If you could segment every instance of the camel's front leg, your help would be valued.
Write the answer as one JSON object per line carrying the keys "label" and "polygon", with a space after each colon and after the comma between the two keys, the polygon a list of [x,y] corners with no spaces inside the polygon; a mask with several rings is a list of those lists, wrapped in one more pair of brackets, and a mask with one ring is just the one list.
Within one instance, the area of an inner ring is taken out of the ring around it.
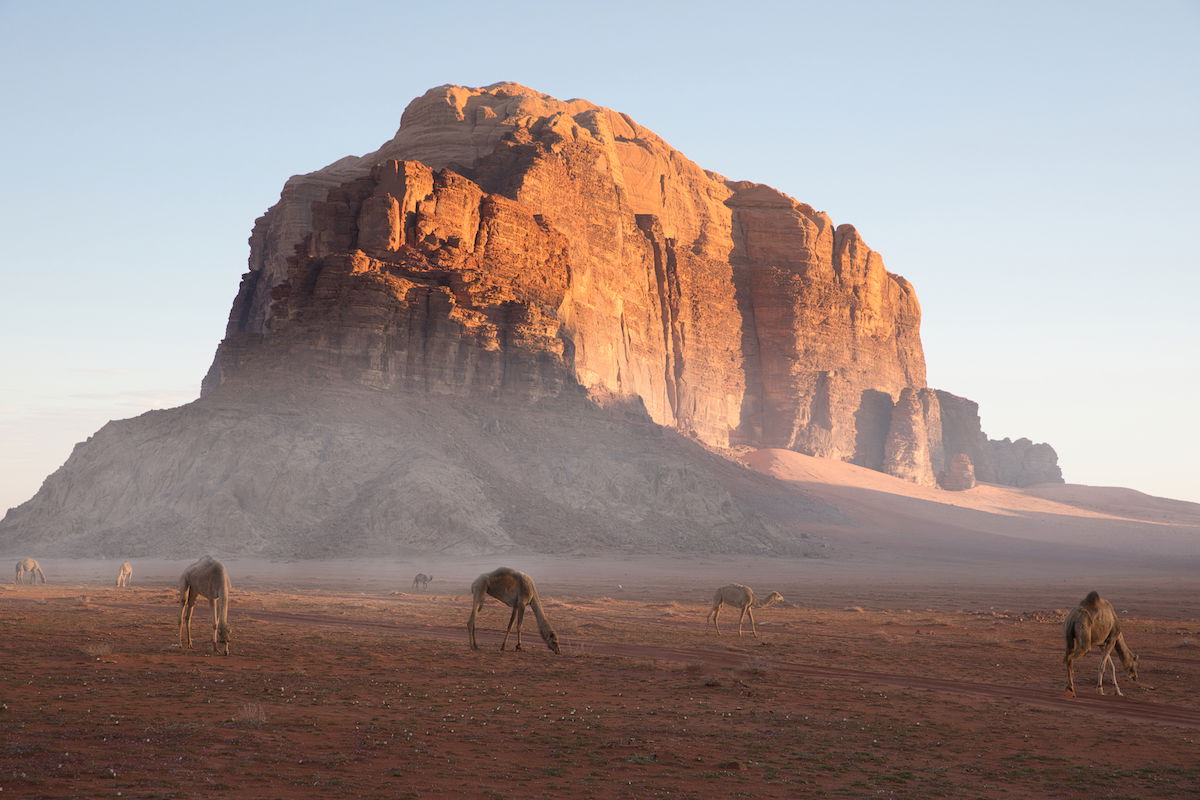
{"label": "camel's front leg", "polygon": [[[1118,696],[1124,696],[1122,691],[1121,691],[1117,682],[1117,673],[1115,667],[1115,663],[1110,654],[1106,661],[1111,669],[1111,674],[1113,686],[1115,691]],[[1103,663],[1101,668],[1103,671]]]}
{"label": "camel's front leg", "polygon": [[1104,695],[1103,682],[1105,669],[1109,664],[1113,665],[1113,682],[1119,696],[1121,693],[1116,684],[1115,671],[1115,665],[1112,661],[1112,652],[1115,645],[1115,640],[1110,640],[1103,647],[1098,677],[1097,689],[1099,694]]}
{"label": "camel's front leg", "polygon": [[507,641],[517,616],[517,606],[514,606],[507,626],[505,635],[502,641],[500,648],[502,651],[505,650]]}
{"label": "camel's front leg", "polygon": [[747,613],[749,606],[747,606],[742,608],[739,618],[738,635],[741,636],[743,635],[743,622]]}
{"label": "camel's front leg", "polygon": [[759,638],[756,627],[756,622],[753,613],[752,607],[748,606],[747,609],[751,623],[752,627],[752,632],[755,639]]}

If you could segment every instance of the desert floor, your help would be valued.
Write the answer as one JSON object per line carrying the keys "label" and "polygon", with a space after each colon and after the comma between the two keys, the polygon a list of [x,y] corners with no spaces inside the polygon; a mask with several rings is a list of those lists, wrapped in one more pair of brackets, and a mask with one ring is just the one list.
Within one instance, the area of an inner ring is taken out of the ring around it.
{"label": "desert floor", "polygon": [[[1200,796],[1200,624],[1194,603],[1200,580],[1183,574],[1012,579],[1010,570],[970,572],[945,566],[935,575],[881,565],[859,570],[814,560],[692,559],[539,559],[511,559],[535,576],[564,649],[559,656],[544,647],[528,614],[522,652],[497,650],[508,610],[491,600],[481,615],[481,651],[468,650],[465,629],[470,579],[499,562],[480,559],[441,563],[233,563],[232,656],[210,655],[208,605],[196,608],[194,650],[178,648],[175,579],[185,562],[136,562],[133,588],[115,589],[116,562],[43,561],[51,584],[0,587],[0,797],[44,798],[573,797],[620,798],[806,797],[1175,798]],[[1125,697],[1094,692],[1098,656],[1085,657],[1078,672],[1079,698],[1065,698],[1060,620],[1091,587],[1110,597],[1125,619],[1128,641],[1141,658],[1141,686],[1118,674]],[[737,612],[725,609],[720,638],[704,625],[712,590],[729,579],[784,593],[786,602],[758,612],[761,639],[737,635]],[[420,569],[435,576],[428,591],[411,591],[411,576]]]}

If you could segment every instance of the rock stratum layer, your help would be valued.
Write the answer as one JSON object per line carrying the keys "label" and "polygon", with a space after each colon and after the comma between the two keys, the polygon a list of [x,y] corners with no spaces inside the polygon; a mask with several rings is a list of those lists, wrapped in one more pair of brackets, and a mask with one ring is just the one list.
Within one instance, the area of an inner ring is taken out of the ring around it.
{"label": "rock stratum layer", "polygon": [[[228,409],[236,396],[247,419],[263,413],[259,399],[331,390],[475,409],[514,403],[529,415],[608,408],[619,423],[609,436],[640,438],[627,427],[642,419],[710,449],[779,448],[850,462],[926,485],[946,480],[959,489],[968,466],[980,480],[1024,485],[1061,479],[1053,449],[1025,441],[988,442],[973,402],[926,387],[918,299],[907,280],[889,272],[856,231],[766,185],[730,180],[701,168],[626,115],[581,100],[559,101],[514,83],[482,88],[440,86],[409,104],[395,137],[365,157],[350,157],[287,182],[279,200],[253,227],[250,259],[198,407]],[[730,495],[727,518],[669,512],[689,525],[766,525],[747,539],[778,550],[786,537]],[[494,509],[466,527],[475,546],[522,540]],[[193,409],[169,424],[199,425],[195,451],[225,436],[220,414],[190,418]],[[278,527],[250,520],[270,503],[256,493],[238,499],[255,531]],[[342,461],[323,459],[322,478],[361,468],[344,452]],[[692,532],[663,547],[713,549],[705,533]],[[47,492],[67,492],[51,479],[33,502],[53,517]],[[166,422],[150,415],[128,424],[127,437]],[[378,464],[398,497],[407,491],[382,456]],[[625,478],[645,481],[647,474],[635,458]],[[610,525],[597,542],[629,541]],[[632,538],[653,549],[655,536],[647,530]],[[554,549],[540,533],[523,545]],[[723,470],[702,459],[707,482]],[[321,430],[329,452],[339,450],[328,428]],[[188,451],[167,457],[178,473]],[[64,470],[75,470],[86,449],[83,445]],[[456,457],[456,468],[471,471],[470,458]],[[261,551],[286,531],[262,537]],[[642,497],[639,514],[657,506]]]}

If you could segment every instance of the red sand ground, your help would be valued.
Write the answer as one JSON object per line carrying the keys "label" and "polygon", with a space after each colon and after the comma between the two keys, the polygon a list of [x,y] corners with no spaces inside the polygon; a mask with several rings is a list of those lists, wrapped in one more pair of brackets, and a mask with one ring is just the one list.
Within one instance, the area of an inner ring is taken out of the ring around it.
{"label": "red sand ground", "polygon": [[[196,609],[196,650],[175,646],[177,608],[171,583],[182,563],[135,564],[134,588],[114,589],[116,564],[42,561],[53,584],[0,588],[0,798],[307,798],[316,796],[517,798],[529,796],[619,798],[805,797],[1178,798],[1200,795],[1200,624],[1193,605],[1200,579],[1108,576],[1094,586],[1070,578],[1015,581],[1001,573],[945,573],[937,580],[885,566],[864,570],[819,561],[540,559],[513,563],[534,573],[564,645],[561,656],[547,651],[529,620],[523,652],[496,651],[507,610],[491,601],[482,614],[481,652],[466,648],[467,584],[491,562],[396,565],[230,563],[235,587],[231,657],[206,652],[207,606]],[[1066,609],[1093,587],[1112,599],[1126,620],[1127,639],[1141,657],[1144,689],[1120,676],[1125,698],[1094,693],[1096,655],[1081,662],[1078,699],[1064,698],[1060,622]],[[736,635],[736,613],[724,612],[725,637],[705,629],[706,601],[717,584],[734,579],[784,594],[788,603],[759,612],[762,641]],[[409,593],[407,582],[419,568],[436,576],[428,593]]]}

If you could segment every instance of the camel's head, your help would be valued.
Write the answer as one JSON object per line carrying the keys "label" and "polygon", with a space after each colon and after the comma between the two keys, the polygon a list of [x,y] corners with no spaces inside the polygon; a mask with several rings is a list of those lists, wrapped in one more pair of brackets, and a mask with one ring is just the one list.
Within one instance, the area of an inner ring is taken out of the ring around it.
{"label": "camel's head", "polygon": [[219,623],[213,634],[213,644],[214,652],[224,655],[229,655],[229,642],[231,638],[231,630],[227,624]]}
{"label": "camel's head", "polygon": [[767,599],[766,602],[767,604],[771,604],[784,601],[784,597],[777,591],[773,591]]}
{"label": "camel's head", "polygon": [[548,633],[544,633],[543,637],[547,645],[554,653],[559,654],[560,652],[560,647],[556,633],[550,630]]}
{"label": "camel's head", "polygon": [[1125,666],[1128,674],[1131,679],[1136,682],[1138,681],[1138,666],[1139,660],[1137,655],[1133,655],[1129,661]]}

